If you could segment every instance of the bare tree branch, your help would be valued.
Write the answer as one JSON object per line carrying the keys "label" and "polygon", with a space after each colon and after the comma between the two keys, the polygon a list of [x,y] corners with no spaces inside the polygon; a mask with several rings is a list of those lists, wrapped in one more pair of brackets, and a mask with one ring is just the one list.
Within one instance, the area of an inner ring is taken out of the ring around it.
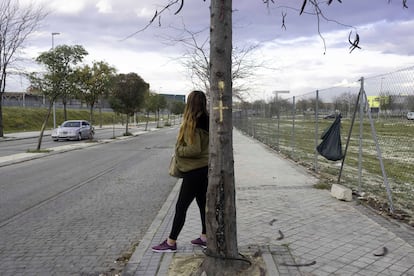
{"label": "bare tree branch", "polygon": [[[354,29],[356,33],[356,28],[350,25],[348,25],[333,19],[331,19],[325,16],[320,6],[322,2],[320,0],[304,0],[300,9],[295,8],[290,6],[282,5],[276,6],[277,9],[282,8],[287,10],[291,10],[299,12],[299,15],[306,14],[311,15],[316,17],[317,30],[318,34],[321,39],[323,43],[324,49],[324,55],[326,52],[326,44],[324,36],[322,35],[321,26],[321,21],[331,22],[339,25],[345,27]],[[287,14],[282,12],[282,28],[286,29],[286,18]],[[311,9],[305,9],[308,4],[311,4]],[[328,0],[328,2],[323,2],[324,3],[331,4],[333,0]],[[336,0],[340,3],[342,3],[342,0]],[[267,2],[264,3],[268,4]]]}
{"label": "bare tree branch", "polygon": [[301,15],[303,12],[307,3],[307,0],[303,0],[305,1],[303,3],[299,14]]}
{"label": "bare tree branch", "polygon": [[[407,3],[408,0],[402,0],[403,8],[408,8]],[[391,0],[388,0],[388,3],[391,3]]]}
{"label": "bare tree branch", "polygon": [[281,28],[285,29],[286,31],[285,21],[286,15],[287,17],[287,13],[283,12],[282,13],[282,24]]}
{"label": "bare tree branch", "polygon": [[[207,31],[210,29],[207,27],[199,31],[194,31],[190,30],[182,23],[183,27],[178,28],[170,27],[182,33],[177,36],[164,36],[163,38],[167,45],[173,45],[180,44],[185,47],[185,51],[183,55],[176,60],[184,66],[188,71],[192,82],[194,86],[203,90],[209,91],[210,69],[210,60],[209,37]],[[244,82],[247,83],[247,80],[253,78],[257,73],[264,69],[275,70],[272,67],[267,65],[265,61],[259,61],[252,56],[261,44],[256,44],[243,47],[234,46],[232,53],[232,78],[234,82],[234,96],[240,99],[243,98],[245,93],[249,88],[240,83]]]}
{"label": "bare tree branch", "polygon": [[[324,55],[326,52],[326,43],[324,38],[321,32],[320,25],[322,19],[328,22],[333,22],[337,24],[342,26],[347,27],[354,29],[356,33],[355,40],[352,42],[350,38],[352,30],[348,38],[348,40],[351,45],[351,53],[355,48],[361,49],[358,44],[359,44],[359,36],[355,27],[348,25],[342,23],[335,20],[330,19],[326,17],[320,7],[320,4],[326,1],[322,2],[319,0],[303,0],[301,8],[302,9],[298,9],[286,6],[278,6],[278,8],[284,8],[299,11],[299,15],[302,15],[304,13],[310,14],[316,16],[317,22],[317,27],[318,33],[320,37],[323,42],[324,48]],[[315,13],[306,12],[305,9],[308,3],[312,4],[312,7]],[[286,14],[282,13],[282,28],[286,29]],[[403,8],[408,8],[407,3],[408,0],[402,0]],[[268,0],[262,0],[268,7],[270,2],[274,3],[274,1]],[[332,4],[333,0],[329,0],[326,2],[327,6]],[[342,3],[342,0],[336,0],[340,3]],[[388,4],[392,1],[388,0]]]}
{"label": "bare tree branch", "polygon": [[[149,27],[150,27],[156,18],[158,17],[158,26],[161,27],[161,14],[163,13],[171,7],[175,5],[179,2],[180,2],[178,9],[174,12],[174,15],[176,15],[180,13],[184,6],[184,0],[170,0],[160,11],[156,10],[154,15],[147,25],[133,33],[122,39],[119,41],[123,41],[128,39],[134,36],[139,33],[144,31]],[[207,0],[203,0],[204,3]],[[274,1],[272,0],[271,0],[272,2]]]}
{"label": "bare tree branch", "polygon": [[175,5],[180,2],[180,5],[176,12],[175,11],[174,15],[177,15],[182,9],[184,5],[184,0],[171,0],[170,2],[163,7],[160,11],[156,10],[154,15],[147,25],[133,33],[122,39],[120,40],[122,41],[126,40],[134,36],[139,33],[144,31],[149,27],[150,27],[156,18],[158,17],[158,25],[161,26],[161,15],[167,10],[169,10],[169,8]]}
{"label": "bare tree branch", "polygon": [[16,53],[23,47],[23,43],[26,41],[28,36],[38,27],[41,20],[47,15],[41,7],[37,8],[32,5],[22,8],[18,4],[14,4],[11,0],[8,0],[0,4],[0,69],[0,93],[3,93],[6,85],[6,78],[8,66],[11,66],[17,60]]}
{"label": "bare tree branch", "polygon": [[351,45],[350,48],[350,53],[352,53],[352,51],[356,48],[362,49],[361,48],[358,44],[359,44],[359,35],[356,33],[354,41],[351,41],[352,30],[349,35],[348,40]]}
{"label": "bare tree branch", "polygon": [[173,14],[176,15],[180,12],[184,5],[184,0],[181,0],[181,3],[179,9]]}
{"label": "bare tree branch", "polygon": [[39,27],[40,23],[47,15],[41,6],[34,6],[33,4],[26,6],[20,6],[18,1],[8,0],[3,0],[0,4],[0,137],[3,137],[2,95],[5,91],[7,77],[11,67],[18,61],[17,54],[23,47],[25,42],[30,34],[31,34]]}

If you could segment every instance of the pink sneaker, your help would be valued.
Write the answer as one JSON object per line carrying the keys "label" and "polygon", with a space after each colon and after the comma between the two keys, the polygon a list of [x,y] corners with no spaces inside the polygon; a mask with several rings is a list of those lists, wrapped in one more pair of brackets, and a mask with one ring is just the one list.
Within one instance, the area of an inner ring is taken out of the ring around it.
{"label": "pink sneaker", "polygon": [[191,245],[192,244],[195,246],[199,246],[203,248],[207,248],[206,242],[201,239],[202,238],[198,238],[196,239],[191,241]]}
{"label": "pink sneaker", "polygon": [[176,252],[177,250],[177,245],[175,244],[172,246],[167,243],[167,239],[160,244],[156,246],[153,246],[152,249],[153,252],[157,252],[161,253],[166,252]]}

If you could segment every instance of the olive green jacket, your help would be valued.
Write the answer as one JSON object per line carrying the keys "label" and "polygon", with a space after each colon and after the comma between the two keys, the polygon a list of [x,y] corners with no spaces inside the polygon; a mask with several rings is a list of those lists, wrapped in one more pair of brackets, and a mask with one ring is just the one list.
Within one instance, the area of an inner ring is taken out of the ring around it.
{"label": "olive green jacket", "polygon": [[175,149],[175,153],[177,164],[178,169],[183,172],[187,172],[196,169],[208,166],[209,152],[208,154],[209,144],[209,134],[207,131],[200,128],[195,128],[195,136],[193,140],[193,144],[188,144],[188,139],[184,136],[184,143],[180,144],[177,142]]}

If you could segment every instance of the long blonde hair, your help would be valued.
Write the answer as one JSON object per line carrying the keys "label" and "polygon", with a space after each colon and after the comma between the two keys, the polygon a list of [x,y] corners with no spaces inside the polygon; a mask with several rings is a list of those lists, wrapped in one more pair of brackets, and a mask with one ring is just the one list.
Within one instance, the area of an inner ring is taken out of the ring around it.
{"label": "long blonde hair", "polygon": [[184,142],[184,137],[187,137],[189,145],[193,143],[193,141],[197,120],[199,118],[203,115],[208,115],[207,108],[207,101],[204,92],[200,91],[192,91],[188,97],[183,116],[183,121],[180,128],[177,141],[179,143]]}

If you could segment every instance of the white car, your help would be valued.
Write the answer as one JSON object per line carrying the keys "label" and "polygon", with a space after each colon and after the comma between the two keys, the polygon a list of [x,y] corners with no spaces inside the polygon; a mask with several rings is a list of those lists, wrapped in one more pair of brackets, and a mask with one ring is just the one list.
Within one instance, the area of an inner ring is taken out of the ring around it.
{"label": "white car", "polygon": [[52,130],[51,136],[53,141],[64,140],[76,140],[89,139],[93,139],[94,133],[94,129],[88,121],[82,120],[70,120],[62,123],[59,127]]}
{"label": "white car", "polygon": [[407,115],[407,119],[410,120],[414,120],[414,112],[408,112]]}

